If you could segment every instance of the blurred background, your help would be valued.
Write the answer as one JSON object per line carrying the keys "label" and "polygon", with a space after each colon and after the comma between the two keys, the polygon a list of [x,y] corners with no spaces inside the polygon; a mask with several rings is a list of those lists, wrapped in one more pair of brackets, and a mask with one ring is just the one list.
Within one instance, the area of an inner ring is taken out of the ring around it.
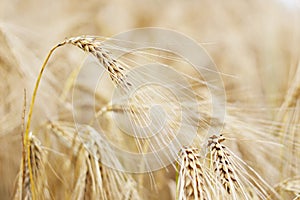
{"label": "blurred background", "polygon": [[[199,42],[208,52],[222,73],[227,74],[223,78],[226,89],[228,103],[238,105],[243,104],[246,112],[252,112],[252,107],[271,108],[267,115],[272,119],[276,117],[276,113],[285,100],[289,90],[294,83],[295,76],[299,77],[300,39],[300,1],[285,0],[213,1],[206,0],[168,1],[149,0],[129,1],[114,0],[108,1],[91,0],[87,1],[72,0],[50,1],[28,0],[24,1],[12,0],[0,0],[0,7],[0,113],[0,193],[1,199],[11,199],[21,158],[21,146],[23,90],[27,90],[27,105],[29,102],[33,87],[41,65],[50,48],[67,37],[82,35],[97,35],[107,37],[135,28],[144,27],[161,27],[181,32]],[[69,119],[69,115],[65,116],[60,108],[59,97],[64,85],[64,81],[71,71],[70,67],[80,62],[84,59],[82,52],[67,46],[66,50],[56,52],[43,81],[38,102],[35,107],[35,115],[33,127],[37,127],[43,121],[47,119]],[[173,174],[162,172],[156,172],[163,181],[157,181],[157,190],[151,194],[154,199],[158,198],[158,194],[164,199],[172,199],[174,181],[168,181]],[[299,99],[296,92],[294,99]]]}

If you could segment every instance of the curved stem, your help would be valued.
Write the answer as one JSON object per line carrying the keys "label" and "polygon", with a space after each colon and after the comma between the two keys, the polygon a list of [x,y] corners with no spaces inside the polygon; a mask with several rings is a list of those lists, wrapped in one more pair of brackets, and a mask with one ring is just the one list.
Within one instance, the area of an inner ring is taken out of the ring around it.
{"label": "curved stem", "polygon": [[30,129],[31,121],[33,109],[36,97],[37,92],[40,82],[42,75],[47,64],[52,54],[58,47],[62,46],[67,42],[63,41],[65,42],[60,43],[52,48],[49,52],[44,62],[40,71],[37,79],[35,85],[29,109],[28,117],[26,127],[24,136],[23,141],[25,147],[27,151],[27,160],[29,173],[30,179],[31,191],[32,195],[32,199],[35,200],[35,188],[33,179],[33,175],[30,157],[31,157],[30,146],[30,133],[29,135]]}

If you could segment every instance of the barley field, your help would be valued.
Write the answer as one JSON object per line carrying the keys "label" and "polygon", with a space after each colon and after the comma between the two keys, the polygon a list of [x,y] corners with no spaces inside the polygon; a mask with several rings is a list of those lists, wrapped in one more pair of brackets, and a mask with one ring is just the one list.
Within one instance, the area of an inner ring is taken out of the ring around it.
{"label": "barley field", "polygon": [[18,1],[1,0],[0,5],[0,93],[0,199],[66,199],[151,200],[158,199],[199,200],[240,199],[293,200],[300,199],[300,4],[297,0],[203,1],[152,1],[148,0],[134,1],[113,0],[109,1],[40,1],[36,0]]}

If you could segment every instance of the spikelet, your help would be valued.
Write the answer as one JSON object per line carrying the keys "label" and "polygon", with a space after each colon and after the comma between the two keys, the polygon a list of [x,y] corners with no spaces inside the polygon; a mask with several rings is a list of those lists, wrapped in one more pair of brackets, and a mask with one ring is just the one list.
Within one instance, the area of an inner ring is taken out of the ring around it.
{"label": "spikelet", "polygon": [[208,140],[207,147],[209,151],[207,155],[208,166],[210,171],[213,176],[213,184],[216,185],[216,190],[218,190],[217,198],[213,199],[277,199],[282,199],[272,186],[269,185],[266,180],[256,172],[253,168],[240,158],[236,155],[228,148],[221,142],[225,142],[225,137],[222,135],[212,135]]}
{"label": "spikelet", "polygon": [[179,162],[180,166],[177,188],[178,193],[178,199],[181,200],[207,200],[208,198],[208,190],[206,184],[205,186],[204,170],[202,160],[201,158],[199,149],[195,148],[186,147],[181,150],[180,154],[180,158]]}
{"label": "spikelet", "polygon": [[209,139],[207,144],[210,151],[210,156],[212,164],[213,169],[216,174],[218,179],[222,184],[224,188],[228,193],[229,194],[231,193],[235,185],[237,180],[234,173],[234,170],[229,159],[228,158],[230,155],[227,151],[225,146],[221,144],[225,139],[222,135],[220,136],[212,135]]}
{"label": "spikelet", "polygon": [[81,49],[86,52],[90,53],[94,56],[96,57],[100,64],[102,64],[108,71],[113,82],[117,85],[121,84],[125,76],[124,75],[124,68],[113,58],[112,57],[108,51],[103,48],[101,42],[97,41],[95,37],[80,36],[78,37],[73,37],[65,40],[66,44],[71,44]]}

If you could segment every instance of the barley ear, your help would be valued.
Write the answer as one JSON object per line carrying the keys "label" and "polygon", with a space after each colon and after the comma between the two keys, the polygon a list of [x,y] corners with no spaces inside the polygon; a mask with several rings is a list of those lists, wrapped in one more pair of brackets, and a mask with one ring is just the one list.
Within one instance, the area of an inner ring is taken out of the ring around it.
{"label": "barley ear", "polygon": [[179,200],[193,200],[195,199],[200,200],[204,200],[208,199],[208,190],[205,184],[204,174],[204,170],[202,160],[203,160],[200,156],[200,151],[196,148],[186,147],[181,150],[180,155],[179,166],[180,166],[177,184],[177,191]]}
{"label": "barley ear", "polygon": [[218,180],[220,181],[224,188],[227,192],[229,195],[235,188],[235,186],[237,182],[237,178],[235,176],[234,170],[229,159],[227,158],[231,155],[227,152],[225,145],[221,144],[225,139],[222,135],[218,136],[214,135],[208,139],[208,143],[207,145],[210,152],[210,155],[211,165],[213,168],[214,173],[216,173],[217,179]]}
{"label": "barley ear", "polygon": [[[50,199],[50,194],[48,188],[45,166],[46,159],[45,155],[46,155],[44,151],[41,146],[40,141],[31,134],[29,134],[29,148],[30,154],[27,150],[24,145],[23,148],[22,162],[21,165],[18,180],[18,187],[14,197],[14,199]],[[30,175],[29,162],[31,167],[31,172],[32,178]],[[29,154],[29,159],[27,158]]]}
{"label": "barley ear", "polygon": [[98,41],[97,41],[95,37],[80,36],[78,37],[73,37],[65,40],[66,44],[71,44],[79,48],[84,51],[92,54],[92,55],[96,57],[100,64],[102,64],[109,73],[110,76],[112,80],[116,85],[120,85],[122,83],[125,76],[124,73],[124,68],[113,58],[112,57],[109,52],[102,47],[102,43]]}

